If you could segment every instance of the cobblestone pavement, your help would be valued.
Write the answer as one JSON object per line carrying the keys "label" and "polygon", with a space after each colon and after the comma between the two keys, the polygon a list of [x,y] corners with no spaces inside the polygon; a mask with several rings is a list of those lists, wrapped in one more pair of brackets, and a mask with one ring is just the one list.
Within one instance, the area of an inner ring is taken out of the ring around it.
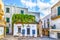
{"label": "cobblestone pavement", "polygon": [[23,38],[25,37],[14,37],[10,35],[7,35],[4,39],[0,39],[1,40],[60,40],[58,39],[49,38],[45,37],[43,38],[37,37],[38,38],[27,37]]}

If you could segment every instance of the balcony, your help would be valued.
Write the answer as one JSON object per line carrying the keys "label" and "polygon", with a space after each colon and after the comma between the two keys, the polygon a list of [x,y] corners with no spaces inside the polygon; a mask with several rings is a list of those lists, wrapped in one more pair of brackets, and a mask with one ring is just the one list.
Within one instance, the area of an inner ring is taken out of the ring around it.
{"label": "balcony", "polygon": [[56,25],[54,25],[50,27],[52,28],[50,29],[56,29]]}
{"label": "balcony", "polygon": [[50,19],[54,20],[60,18],[60,14],[59,16],[57,16],[53,18]]}
{"label": "balcony", "polygon": [[50,29],[50,31],[55,32],[60,32],[60,29]]}

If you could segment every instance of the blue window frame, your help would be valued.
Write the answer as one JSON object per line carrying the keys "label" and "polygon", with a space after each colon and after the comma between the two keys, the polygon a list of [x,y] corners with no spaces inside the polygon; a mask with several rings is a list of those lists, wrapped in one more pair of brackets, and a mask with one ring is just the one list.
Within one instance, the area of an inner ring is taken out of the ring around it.
{"label": "blue window frame", "polygon": [[60,15],[60,7],[58,7],[58,15]]}
{"label": "blue window frame", "polygon": [[22,32],[23,36],[25,34],[25,30],[23,28]]}
{"label": "blue window frame", "polygon": [[32,34],[35,34],[35,30],[32,30]]}

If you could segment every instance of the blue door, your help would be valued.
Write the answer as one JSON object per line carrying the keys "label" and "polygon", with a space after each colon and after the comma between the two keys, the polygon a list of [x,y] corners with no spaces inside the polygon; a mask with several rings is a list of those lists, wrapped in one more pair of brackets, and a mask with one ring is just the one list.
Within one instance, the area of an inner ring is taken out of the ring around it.
{"label": "blue door", "polygon": [[22,32],[23,36],[25,34],[25,30],[23,28]]}
{"label": "blue door", "polygon": [[32,30],[32,34],[34,35],[35,34],[35,30]]}

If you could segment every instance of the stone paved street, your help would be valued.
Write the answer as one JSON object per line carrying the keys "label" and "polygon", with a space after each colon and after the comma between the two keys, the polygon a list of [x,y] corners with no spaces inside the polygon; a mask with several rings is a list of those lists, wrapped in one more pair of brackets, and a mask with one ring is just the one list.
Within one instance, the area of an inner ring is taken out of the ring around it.
{"label": "stone paved street", "polygon": [[22,38],[18,37],[14,37],[10,35],[7,35],[4,39],[0,39],[1,40],[58,40],[58,39],[46,38],[48,37],[42,38],[39,37],[35,38],[28,38],[28,37],[20,39]]}

